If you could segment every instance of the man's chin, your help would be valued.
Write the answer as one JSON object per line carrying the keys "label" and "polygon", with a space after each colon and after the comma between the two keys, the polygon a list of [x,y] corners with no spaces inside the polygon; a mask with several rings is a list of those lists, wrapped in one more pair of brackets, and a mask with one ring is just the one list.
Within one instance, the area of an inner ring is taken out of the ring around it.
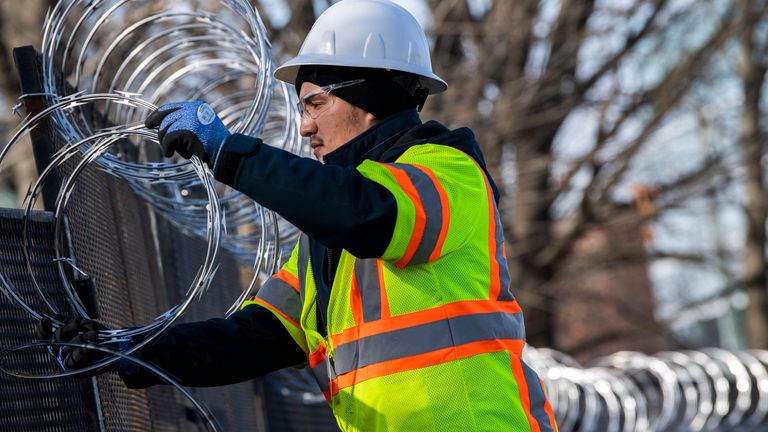
{"label": "man's chin", "polygon": [[322,163],[323,161],[324,163],[324,156],[325,152],[321,151],[320,148],[318,148],[313,150],[313,154],[316,159]]}

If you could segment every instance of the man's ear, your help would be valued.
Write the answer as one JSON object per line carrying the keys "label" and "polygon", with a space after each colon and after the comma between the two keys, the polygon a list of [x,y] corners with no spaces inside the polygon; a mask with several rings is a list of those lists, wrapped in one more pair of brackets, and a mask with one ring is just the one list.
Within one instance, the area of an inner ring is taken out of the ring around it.
{"label": "man's ear", "polygon": [[378,120],[374,115],[368,112],[366,112],[365,119],[368,124],[368,126],[370,126],[376,123]]}

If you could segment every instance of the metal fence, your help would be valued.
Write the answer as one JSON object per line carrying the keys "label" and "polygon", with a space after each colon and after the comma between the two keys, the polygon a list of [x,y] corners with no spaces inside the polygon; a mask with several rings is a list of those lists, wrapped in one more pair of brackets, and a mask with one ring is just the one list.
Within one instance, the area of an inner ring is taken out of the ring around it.
{"label": "metal fence", "polygon": [[[206,241],[187,234],[155,213],[124,181],[89,166],[80,176],[66,209],[69,255],[93,280],[96,288],[94,298],[100,320],[116,327],[147,323],[181,299],[205,256]],[[145,390],[128,390],[114,373],[109,373],[92,380],[59,379],[53,380],[24,380],[1,376],[0,430],[36,431],[184,431],[205,430],[205,425],[188,400],[170,386],[158,386]],[[193,396],[210,410],[224,431],[261,431],[338,430],[327,406],[315,384],[305,380],[300,372],[286,371],[270,375],[261,380],[223,387],[190,390]],[[221,250],[218,270],[211,286],[216,293],[193,305],[182,317],[182,321],[195,321],[223,314],[243,288],[242,269],[232,255]],[[53,218],[50,212],[34,212],[34,223],[29,225],[32,261],[36,278],[59,304],[58,308],[65,308],[64,297],[53,294],[61,291],[61,282],[53,261]],[[30,276],[22,254],[22,211],[6,209],[0,212],[0,264],[19,291],[32,297]],[[40,63],[37,53],[30,47],[16,48],[15,54],[27,113],[37,113],[47,105],[40,84]],[[4,301],[0,303],[0,327],[4,347],[30,342],[35,323],[12,303]],[[55,150],[65,144],[43,124],[30,132],[38,168],[44,167]],[[58,185],[55,179],[46,183],[42,193],[46,209],[52,209]],[[26,368],[34,369],[36,362],[52,362],[44,352],[30,352],[21,356]],[[67,175],[77,162],[75,158],[59,167],[59,180]]]}

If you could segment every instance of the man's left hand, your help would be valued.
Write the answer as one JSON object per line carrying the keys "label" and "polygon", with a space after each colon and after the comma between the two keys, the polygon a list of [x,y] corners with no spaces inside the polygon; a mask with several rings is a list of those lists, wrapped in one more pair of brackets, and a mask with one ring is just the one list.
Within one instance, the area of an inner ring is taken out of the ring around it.
{"label": "man's left hand", "polygon": [[[67,369],[72,370],[84,368],[101,361],[108,357],[109,353],[96,349],[88,349],[87,344],[99,345],[106,342],[99,337],[99,332],[106,329],[104,325],[96,321],[79,317],[66,321],[64,325],[55,330],[52,321],[49,317],[44,317],[38,324],[35,332],[38,339],[50,341],[56,343],[71,343],[76,345],[66,345],[62,347],[57,347],[56,351],[62,363]],[[113,369],[114,365],[109,365],[99,369],[74,375],[78,378],[88,377],[100,374]]]}
{"label": "man's left hand", "polygon": [[220,119],[206,102],[196,102],[179,102],[166,104],[161,106],[147,117],[145,121],[145,126],[151,129],[159,127],[158,136],[166,157],[171,157],[175,152],[186,159],[196,156],[213,168],[219,152],[223,144],[231,135]]}

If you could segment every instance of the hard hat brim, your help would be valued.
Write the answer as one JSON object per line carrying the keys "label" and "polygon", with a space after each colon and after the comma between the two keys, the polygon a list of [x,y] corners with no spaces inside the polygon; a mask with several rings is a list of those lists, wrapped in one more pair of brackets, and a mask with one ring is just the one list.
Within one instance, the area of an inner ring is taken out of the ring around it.
{"label": "hard hat brim", "polygon": [[279,80],[291,84],[295,84],[298,71],[301,66],[329,66],[374,68],[400,71],[405,72],[412,73],[419,76],[422,84],[428,89],[430,95],[441,93],[447,89],[447,83],[438,76],[431,72],[405,62],[399,64],[395,63],[391,60],[383,60],[379,62],[373,61],[370,58],[363,62],[358,59],[349,58],[345,59],[338,56],[318,55],[308,55],[304,54],[296,57],[290,60],[276,69],[274,73],[274,77]]}

